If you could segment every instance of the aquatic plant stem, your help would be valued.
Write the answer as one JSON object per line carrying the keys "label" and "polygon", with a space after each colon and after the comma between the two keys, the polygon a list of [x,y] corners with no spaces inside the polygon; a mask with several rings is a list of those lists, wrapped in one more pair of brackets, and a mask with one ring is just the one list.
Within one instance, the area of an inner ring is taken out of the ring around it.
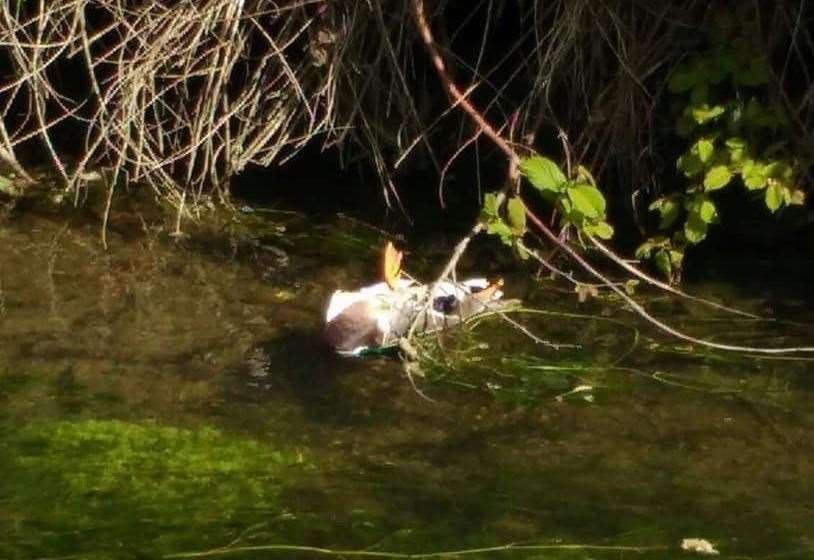
{"label": "aquatic plant stem", "polygon": [[329,556],[372,558],[408,560],[424,560],[436,558],[453,558],[463,556],[490,553],[517,551],[581,551],[632,552],[640,553],[671,550],[670,546],[623,546],[601,545],[571,544],[520,544],[511,543],[499,546],[447,551],[424,553],[409,553],[383,552],[368,550],[337,550],[317,547],[290,545],[262,545],[213,549],[208,551],[180,553],[165,555],[166,559],[201,558],[249,552],[307,552]]}

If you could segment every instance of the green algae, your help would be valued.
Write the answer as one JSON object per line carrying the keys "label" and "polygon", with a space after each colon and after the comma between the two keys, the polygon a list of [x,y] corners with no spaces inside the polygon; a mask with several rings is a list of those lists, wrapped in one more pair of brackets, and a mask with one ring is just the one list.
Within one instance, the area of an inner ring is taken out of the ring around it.
{"label": "green algae", "polygon": [[34,539],[46,548],[70,542],[80,550],[98,551],[129,543],[145,550],[183,543],[198,543],[213,528],[234,523],[248,510],[278,515],[283,511],[280,495],[287,482],[313,465],[301,450],[286,450],[248,438],[231,437],[214,428],[182,429],[149,423],[139,424],[113,420],[89,420],[29,424],[3,437],[0,450],[6,459],[0,491],[4,497],[4,515],[0,520],[12,557],[22,556]]}

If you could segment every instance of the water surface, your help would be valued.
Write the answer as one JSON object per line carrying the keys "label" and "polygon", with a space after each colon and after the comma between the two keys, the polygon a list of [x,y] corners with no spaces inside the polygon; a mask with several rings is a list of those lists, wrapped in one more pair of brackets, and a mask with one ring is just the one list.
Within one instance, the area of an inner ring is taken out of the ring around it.
{"label": "water surface", "polygon": [[[705,352],[660,336],[611,299],[580,302],[565,286],[546,281],[529,285],[521,271],[508,276],[508,294],[547,314],[517,314],[512,317],[548,341],[581,345],[556,351],[530,341],[498,317],[471,332],[444,338],[446,357],[426,365],[417,385],[432,401],[418,394],[395,359],[341,360],[324,347],[319,336],[325,302],[332,290],[375,280],[379,231],[339,215],[315,222],[293,213],[255,211],[236,221],[223,216],[174,238],[164,222],[132,211],[108,232],[108,250],[101,248],[98,221],[79,211],[68,214],[33,212],[7,215],[0,224],[0,503],[0,558],[148,558],[227,547],[294,545],[332,549],[424,553],[519,543],[597,545],[619,549],[516,549],[478,554],[484,558],[675,558],[682,538],[706,538],[726,557],[814,557],[813,362]],[[740,320],[658,295],[647,302],[656,313],[695,334],[746,344],[811,344],[811,329],[786,323]],[[812,309],[799,286],[753,276],[708,274],[689,289],[771,317],[804,322]],[[419,273],[428,275],[442,263],[440,246],[415,245],[408,259]],[[227,558],[322,557],[318,552],[250,550]],[[488,246],[478,246],[464,266],[495,265]],[[621,547],[657,547],[637,552]]]}

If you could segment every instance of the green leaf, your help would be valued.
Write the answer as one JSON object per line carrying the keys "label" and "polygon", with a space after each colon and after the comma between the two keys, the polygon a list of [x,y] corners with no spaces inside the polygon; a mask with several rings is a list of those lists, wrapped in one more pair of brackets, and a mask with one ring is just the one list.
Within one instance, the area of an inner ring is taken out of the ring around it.
{"label": "green leaf", "polygon": [[686,240],[691,243],[696,244],[703,240],[706,236],[708,226],[706,222],[701,218],[699,214],[695,212],[691,212],[684,226],[684,232]]}
{"label": "green leaf", "polygon": [[747,156],[747,152],[742,149],[729,149],[729,158],[730,166],[733,171],[737,171],[741,169],[743,162]]}
{"label": "green leaf", "polygon": [[698,215],[705,223],[709,224],[717,221],[718,215],[717,209],[713,201],[706,197],[704,197],[699,206],[698,211]]}
{"label": "green leaf", "polygon": [[731,181],[732,174],[727,165],[716,165],[709,169],[704,178],[704,186],[707,191],[713,191],[724,187]]}
{"label": "green leaf", "polygon": [[566,177],[558,165],[550,159],[540,156],[534,156],[530,158],[522,160],[520,166],[520,170],[528,179],[531,184],[540,191],[553,191],[558,193],[563,191],[567,181]]}
{"label": "green leaf", "polygon": [[653,250],[654,246],[651,240],[647,240],[641,244],[637,248],[635,252],[635,257],[639,259],[644,259],[649,257],[652,250]]}
{"label": "green leaf", "polygon": [[695,177],[703,171],[703,163],[697,155],[691,151],[681,155],[677,161],[677,167],[689,178]]}
{"label": "green leaf", "polygon": [[690,90],[692,88],[697,84],[703,82],[703,77],[699,72],[691,70],[685,66],[683,67],[679,67],[672,75],[668,83],[668,88],[671,93],[683,93]]}
{"label": "green leaf", "polygon": [[520,236],[524,234],[526,230],[526,221],[525,206],[519,197],[511,197],[507,203],[507,214],[508,222],[515,235]]}
{"label": "green leaf", "polygon": [[680,206],[677,200],[672,197],[667,198],[662,198],[651,204],[649,208],[651,211],[658,210],[660,214],[660,218],[659,229],[668,229],[673,225],[679,216]]}
{"label": "green leaf", "polygon": [[718,221],[718,214],[716,206],[709,196],[699,193],[687,199],[685,205],[688,212],[698,218],[706,224],[714,223]]}
{"label": "green leaf", "polygon": [[606,205],[604,197],[600,191],[595,187],[587,183],[580,183],[567,188],[567,194],[573,205],[573,208],[584,216],[596,219],[604,216]]}
{"label": "green leaf", "polygon": [[730,162],[740,169],[742,164],[746,158],[748,149],[748,144],[743,138],[736,136],[728,138],[724,143],[729,151],[729,158]]}
{"label": "green leaf", "polygon": [[749,190],[755,190],[764,188],[767,182],[768,176],[764,165],[753,160],[750,159],[743,162],[741,174],[745,185]]}
{"label": "green leaf", "polygon": [[772,181],[766,189],[765,196],[765,202],[770,211],[774,213],[784,204],[784,192],[785,188],[780,184]]}
{"label": "green leaf", "polygon": [[487,234],[500,236],[502,242],[511,244],[511,241],[514,236],[511,228],[502,220],[497,220],[487,224]]}
{"label": "green leaf", "polygon": [[635,252],[636,258],[641,259],[648,258],[654,249],[669,246],[670,242],[668,238],[663,236],[656,236],[658,237],[649,238],[638,247]]}
{"label": "green leaf", "polygon": [[614,230],[612,226],[608,223],[604,221],[599,222],[594,224],[590,224],[583,229],[589,234],[600,238],[604,240],[608,240],[612,238],[614,234]]}
{"label": "green leaf", "polygon": [[700,161],[705,164],[711,159],[715,151],[714,147],[713,142],[705,138],[701,138],[693,147],[693,151],[697,154]]}
{"label": "green leaf", "polygon": [[[497,195],[494,193],[486,193],[484,196],[484,200],[482,210],[482,215],[486,217],[497,218],[499,214],[499,207],[497,199]],[[487,219],[482,221],[488,221]]]}
{"label": "green leaf", "polygon": [[670,259],[674,269],[680,269],[682,265],[684,257],[684,251],[680,249],[671,248],[669,252],[670,254]]}
{"label": "green leaf", "polygon": [[668,279],[672,279],[672,264],[668,250],[662,249],[655,254],[654,261],[657,269]]}
{"label": "green leaf", "polygon": [[699,124],[703,124],[717,118],[725,112],[724,106],[720,105],[715,105],[711,107],[706,103],[691,106],[691,110],[692,118]]}

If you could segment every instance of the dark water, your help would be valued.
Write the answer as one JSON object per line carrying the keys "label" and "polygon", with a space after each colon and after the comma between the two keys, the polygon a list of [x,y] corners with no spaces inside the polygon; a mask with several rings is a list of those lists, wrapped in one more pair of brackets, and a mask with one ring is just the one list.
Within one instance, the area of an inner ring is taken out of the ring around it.
{"label": "dark water", "polygon": [[[232,558],[324,558],[318,551],[261,548],[282,545],[374,552],[427,553],[517,544],[525,547],[472,554],[479,558],[676,558],[682,538],[705,538],[730,558],[814,558],[813,362],[705,352],[656,334],[615,302],[601,299],[582,303],[562,285],[507,279],[509,294],[546,313],[513,314],[514,319],[547,341],[582,345],[557,351],[532,342],[498,317],[444,342],[446,351],[425,365],[417,386],[433,400],[419,397],[396,360],[340,360],[322,346],[319,336],[325,302],[332,290],[375,280],[380,233],[341,216],[315,223],[295,214],[254,212],[238,223],[223,215],[179,238],[168,236],[169,226],[134,214],[113,223],[107,252],[99,244],[99,223],[86,217],[30,213],[3,219],[0,234],[0,558],[152,558],[230,547]],[[693,333],[731,342],[762,344],[811,344],[811,327],[733,319],[686,303],[655,296],[647,303],[654,312]],[[709,275],[689,288],[739,307],[792,321],[807,321],[811,303],[800,284],[757,274]],[[440,264],[440,249],[419,245],[408,258],[424,275]],[[476,247],[467,264],[493,263]]]}

